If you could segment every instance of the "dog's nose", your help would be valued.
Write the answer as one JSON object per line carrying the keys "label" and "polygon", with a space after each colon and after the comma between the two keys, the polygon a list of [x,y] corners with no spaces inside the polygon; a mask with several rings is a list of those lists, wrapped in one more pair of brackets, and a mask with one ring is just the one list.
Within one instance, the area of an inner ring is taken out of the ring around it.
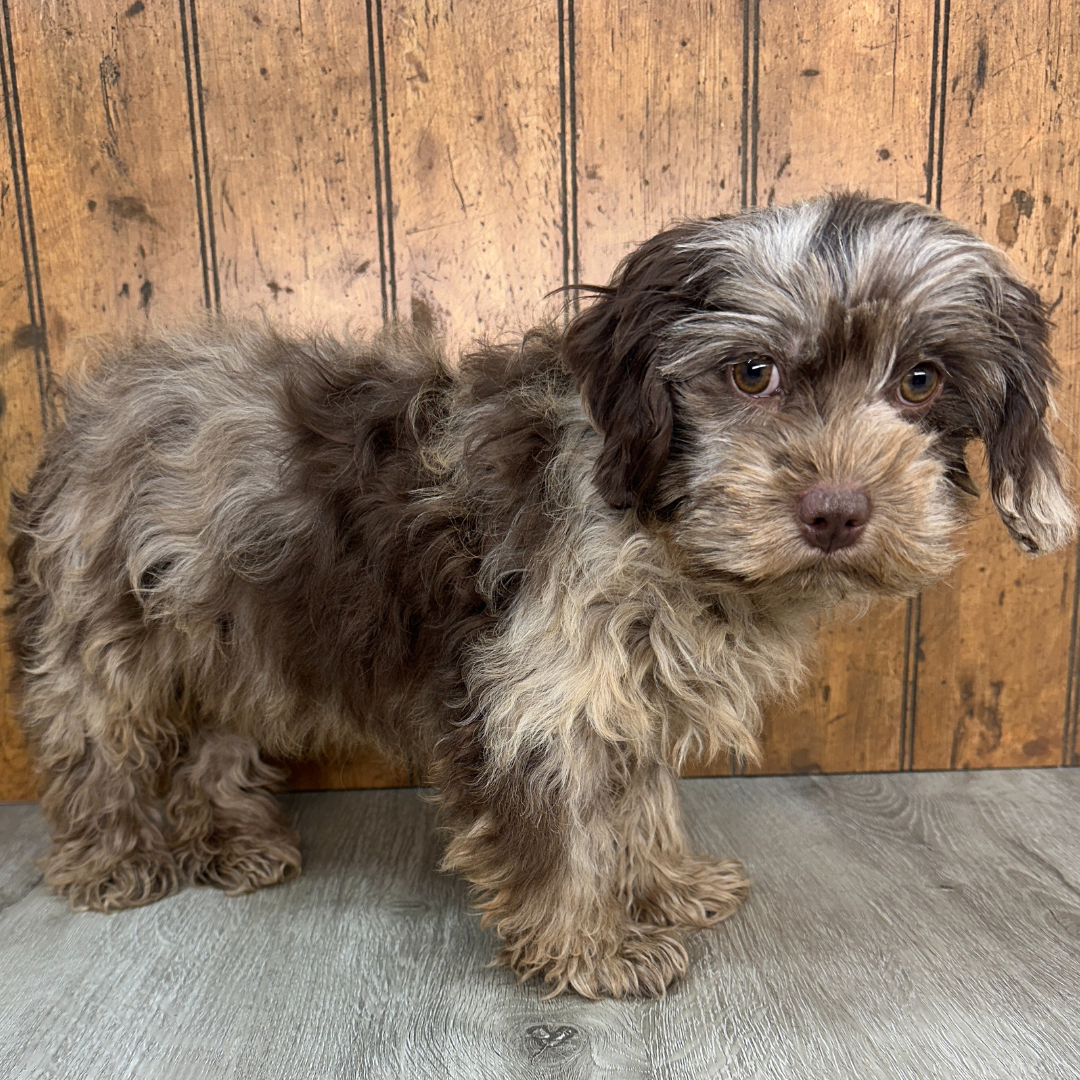
{"label": "dog's nose", "polygon": [[796,516],[800,523],[802,532],[808,543],[827,552],[850,546],[857,541],[871,515],[871,501],[865,490],[855,486],[821,486],[811,487],[797,498],[796,505]]}

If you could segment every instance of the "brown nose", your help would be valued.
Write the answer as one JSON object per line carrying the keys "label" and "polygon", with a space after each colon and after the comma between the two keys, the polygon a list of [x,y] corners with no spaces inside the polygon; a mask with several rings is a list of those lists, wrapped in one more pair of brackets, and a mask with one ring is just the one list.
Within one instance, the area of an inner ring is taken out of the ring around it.
{"label": "brown nose", "polygon": [[812,545],[828,552],[850,546],[857,541],[871,515],[871,501],[863,488],[851,486],[815,486],[804,492],[796,501],[796,516],[799,521],[804,538]]}

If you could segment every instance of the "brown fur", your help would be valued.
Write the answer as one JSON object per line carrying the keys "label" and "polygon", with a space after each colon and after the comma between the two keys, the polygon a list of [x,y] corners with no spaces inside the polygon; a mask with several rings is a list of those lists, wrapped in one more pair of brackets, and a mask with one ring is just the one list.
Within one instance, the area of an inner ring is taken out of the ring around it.
{"label": "brown fur", "polygon": [[[566,330],[540,327],[515,346],[479,348],[451,370],[432,341],[391,330],[368,343],[288,338],[270,330],[221,322],[118,349],[67,393],[64,426],[52,434],[28,491],[13,500],[14,629],[24,725],[43,773],[42,805],[55,830],[45,876],[74,906],[108,911],[151,901],[188,882],[240,892],[284,880],[299,870],[297,842],[270,794],[281,776],[259,757],[345,750],[367,741],[426,760],[449,835],[445,865],[467,876],[513,970],[589,996],[659,993],[688,966],[681,932],[726,918],[747,892],[739,867],[690,854],[681,827],[674,777],[689,754],[754,754],[761,702],[796,685],[809,624],[822,607],[913,592],[945,574],[956,556],[950,541],[971,499],[963,447],[975,437],[987,443],[992,495],[1017,543],[1032,553],[1061,546],[1074,534],[1074,513],[1045,421],[1052,373],[1045,308],[985,243],[926,208],[845,196],[678,226],[641,246]],[[858,487],[873,509],[856,542],[833,552],[808,544],[794,507],[814,485]],[[736,391],[732,366],[757,357],[779,365],[781,389],[759,400]],[[944,390],[924,407],[904,406],[896,389],[906,370],[929,362],[943,373]]]}

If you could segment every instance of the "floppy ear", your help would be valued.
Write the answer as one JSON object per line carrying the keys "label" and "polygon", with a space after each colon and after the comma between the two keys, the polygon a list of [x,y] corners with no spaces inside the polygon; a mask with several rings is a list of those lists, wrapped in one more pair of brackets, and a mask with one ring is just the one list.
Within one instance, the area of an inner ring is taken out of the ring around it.
{"label": "floppy ear", "polygon": [[610,505],[620,509],[645,506],[667,459],[673,427],[673,410],[670,389],[660,374],[658,353],[664,332],[680,317],[698,309],[704,286],[693,274],[693,258],[678,245],[693,238],[694,226],[682,225],[658,234],[624,259],[607,288],[599,290],[601,298],[573,319],[565,334],[563,359],[579,384],[586,409],[605,440],[593,474],[597,488]]}
{"label": "floppy ear", "polygon": [[1050,328],[1045,307],[1038,294],[1006,273],[1002,281],[997,315],[1000,321],[999,347],[1003,350],[1004,395],[993,412],[984,418],[982,434],[987,454],[991,496],[1010,534],[1020,547],[1033,555],[1056,550],[1070,542],[1076,534],[1077,510],[1062,486],[1063,456],[1048,428],[1049,391],[1057,377],[1047,346]]}

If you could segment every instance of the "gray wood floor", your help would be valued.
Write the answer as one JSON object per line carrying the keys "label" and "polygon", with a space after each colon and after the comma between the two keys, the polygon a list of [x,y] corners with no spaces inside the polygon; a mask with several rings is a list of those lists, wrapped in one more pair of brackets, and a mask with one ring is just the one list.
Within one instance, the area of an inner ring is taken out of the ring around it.
{"label": "gray wood floor", "polygon": [[439,848],[431,807],[413,790],[294,795],[285,800],[305,842],[305,873],[294,884],[231,900],[212,890],[191,890],[145,909],[109,916],[72,913],[42,887],[31,860],[44,849],[45,829],[35,806],[0,806],[0,1077],[76,1080],[423,1078],[641,1077],[672,1078],[1080,1078],[1080,839],[1076,825],[1080,771],[1026,771],[818,778],[688,780],[682,788],[686,818],[699,849],[742,858],[756,881],[750,902],[732,921],[691,938],[692,974],[662,1002],[588,1002],[570,996],[543,1002],[537,989],[487,965],[495,944],[467,910],[463,883],[435,871]]}

